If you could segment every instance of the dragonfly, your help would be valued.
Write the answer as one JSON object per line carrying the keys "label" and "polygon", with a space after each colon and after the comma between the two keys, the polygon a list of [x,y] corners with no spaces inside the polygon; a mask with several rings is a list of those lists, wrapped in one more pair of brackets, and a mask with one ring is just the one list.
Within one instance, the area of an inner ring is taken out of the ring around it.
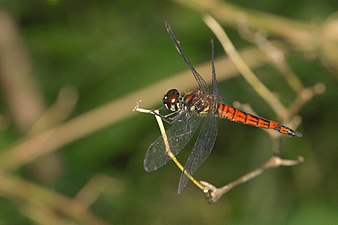
{"label": "dragonfly", "polygon": [[[201,127],[193,148],[183,169],[192,176],[202,164],[209,156],[214,146],[217,135],[217,126],[216,119],[220,118],[255,127],[267,129],[272,129],[282,134],[294,137],[301,137],[302,134],[276,121],[270,120],[242,111],[224,103],[217,87],[216,73],[214,59],[214,43],[211,38],[211,61],[212,83],[210,89],[202,77],[195,69],[190,61],[185,54],[169,23],[165,20],[165,26],[168,33],[177,50],[191,71],[198,85],[197,89],[182,96],[177,89],[171,89],[163,96],[163,104],[165,108],[172,112],[166,115],[159,115],[166,121],[172,124],[166,132],[169,146],[172,153],[176,156],[182,151],[199,128]],[[171,159],[168,155],[165,149],[165,145],[162,135],[151,144],[146,153],[144,161],[144,167],[146,171],[154,171],[167,164]],[[178,187],[178,193],[181,193],[188,183],[190,179],[182,171]]]}

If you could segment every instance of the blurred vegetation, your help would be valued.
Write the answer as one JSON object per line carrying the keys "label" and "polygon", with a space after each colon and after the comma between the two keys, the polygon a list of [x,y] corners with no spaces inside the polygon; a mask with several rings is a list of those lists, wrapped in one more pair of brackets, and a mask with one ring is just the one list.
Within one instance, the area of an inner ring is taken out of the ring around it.
{"label": "blurred vegetation", "polygon": [[[316,96],[307,103],[298,114],[303,118],[298,130],[305,136],[301,139],[283,138],[283,158],[294,158],[301,154],[305,159],[304,163],[294,167],[283,167],[268,171],[258,178],[231,191],[214,205],[208,205],[197,188],[190,184],[181,195],[177,195],[177,186],[180,174],[172,163],[152,173],[146,173],[143,168],[143,158],[148,147],[160,133],[153,117],[145,114],[132,113],[130,106],[146,96],[139,96],[124,106],[130,113],[124,118],[107,125],[98,131],[74,141],[24,164],[7,169],[0,165],[0,224],[127,224],[307,224],[336,224],[338,220],[338,181],[337,177],[338,145],[338,110],[338,72],[324,62],[317,50],[307,52],[294,50],[287,55],[287,62],[305,86],[312,86],[319,82],[325,83],[326,91],[322,95]],[[59,123],[64,123],[97,108],[106,103],[117,101],[137,90],[146,90],[149,86],[187,69],[171,42],[163,26],[163,20],[169,20],[187,55],[195,65],[210,61],[210,39],[215,37],[202,21],[200,11],[176,1],[157,1],[153,0],[125,1],[30,0],[26,1],[0,0],[0,10],[12,18],[32,66],[31,74],[41,98],[41,110],[45,110],[54,104],[61,89],[70,88],[77,101],[67,120],[60,119]],[[261,130],[219,120],[219,134],[212,154],[195,175],[199,178],[211,181],[217,185],[223,185],[262,163],[271,156],[271,142],[266,133]],[[320,25],[338,10],[337,0],[256,1],[230,1],[245,9],[253,9],[299,21],[312,26]],[[250,104],[257,114],[277,120],[270,108],[240,76],[218,83],[225,102],[231,104],[235,101]],[[1,153],[5,153],[17,144],[34,135],[27,130],[19,130],[8,107],[8,92],[2,90],[0,102],[0,141]],[[277,94],[284,104],[290,104],[294,96],[285,82],[270,63],[255,70],[261,80]],[[224,26],[239,51],[253,45],[240,36],[235,26]],[[86,186],[91,192],[99,195],[93,201],[80,199],[86,192]],[[180,154],[179,159],[184,162],[190,151],[191,145]],[[225,55],[220,44],[216,41],[216,57]],[[160,107],[162,94],[153,97],[159,100],[152,108]],[[85,206],[87,201],[89,209],[84,214]],[[110,115],[122,113],[111,110]],[[78,200],[73,205],[72,199]]]}

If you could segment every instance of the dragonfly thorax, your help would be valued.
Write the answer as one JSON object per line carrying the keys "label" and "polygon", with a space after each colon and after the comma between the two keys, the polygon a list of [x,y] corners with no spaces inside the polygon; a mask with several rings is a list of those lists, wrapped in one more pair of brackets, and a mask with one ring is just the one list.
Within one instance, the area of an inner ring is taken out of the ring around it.
{"label": "dragonfly thorax", "polygon": [[171,89],[164,95],[163,99],[163,103],[166,108],[171,111],[178,111],[181,107],[182,101],[180,97],[180,95],[177,89]]}

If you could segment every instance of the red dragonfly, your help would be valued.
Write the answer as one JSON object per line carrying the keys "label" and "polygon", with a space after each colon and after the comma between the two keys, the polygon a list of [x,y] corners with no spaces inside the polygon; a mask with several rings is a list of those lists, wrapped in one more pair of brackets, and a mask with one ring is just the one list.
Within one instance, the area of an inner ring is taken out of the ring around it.
{"label": "red dragonfly", "polygon": [[[262,118],[242,111],[222,102],[222,99],[218,90],[217,85],[214,61],[214,44],[212,39],[211,41],[212,87],[211,92],[204,80],[195,69],[183,51],[179,41],[176,38],[168,22],[165,20],[165,26],[176,48],[190,69],[199,86],[197,90],[188,93],[184,96],[181,96],[177,89],[170,89],[163,97],[164,107],[173,112],[165,116],[161,115],[164,120],[173,124],[166,132],[170,148],[175,157],[185,147],[201,123],[203,122],[198,136],[191,153],[184,167],[187,172],[192,175],[208,157],[212,150],[217,136],[217,130],[216,117],[223,118],[243,124],[266,129],[272,129],[283,134],[294,137],[301,137],[302,134],[278,122]],[[144,163],[144,167],[146,171],[153,171],[165,165],[170,159],[165,150],[165,144],[161,135],[150,145],[145,156]],[[179,182],[178,193],[183,190],[189,181],[188,177],[182,172]]]}

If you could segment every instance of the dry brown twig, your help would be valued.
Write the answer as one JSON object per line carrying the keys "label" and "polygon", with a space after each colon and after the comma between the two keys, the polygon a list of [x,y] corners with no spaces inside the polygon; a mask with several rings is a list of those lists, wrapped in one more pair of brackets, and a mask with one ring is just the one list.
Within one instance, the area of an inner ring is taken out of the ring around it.
{"label": "dry brown twig", "polygon": [[206,190],[204,186],[199,182],[190,174],[185,170],[183,166],[178,160],[172,152],[169,145],[167,136],[165,130],[162,120],[160,116],[158,116],[159,112],[158,110],[152,111],[153,110],[144,109],[139,107],[139,103],[138,101],[136,107],[135,105],[134,111],[140,112],[143,113],[151,114],[155,116],[157,122],[160,129],[161,135],[164,141],[165,149],[165,151],[178,168],[183,173],[201,190],[205,192]]}
{"label": "dry brown twig", "polygon": [[211,184],[205,181],[200,181],[207,189],[208,187],[208,192],[205,193],[205,197],[208,203],[212,204],[218,201],[220,198],[222,196],[238,185],[245,183],[254,178],[260,175],[265,171],[269,169],[275,168],[281,166],[291,166],[296,165],[304,161],[303,157],[299,156],[297,160],[294,160],[282,159],[278,156],[272,156],[268,161],[261,166],[251,171],[237,179],[224,186],[220,188],[217,188]]}
{"label": "dry brown twig", "polygon": [[124,189],[124,184],[119,180],[115,178],[109,176],[98,174],[100,175],[96,175],[88,181],[84,187],[80,190],[74,198],[77,201],[82,202],[82,206],[88,209],[89,209],[90,205],[92,205],[102,193],[107,193],[113,196],[120,194]]}
{"label": "dry brown twig", "polygon": [[250,28],[245,20],[241,21],[241,19],[238,24],[238,31],[241,37],[246,40],[254,44],[260,48],[268,57],[270,61],[275,67],[285,78],[289,85],[296,93],[303,89],[304,87],[297,75],[293,71],[286,61],[285,56],[281,50],[275,45],[269,41],[268,42],[267,36],[262,34],[261,32],[255,31]]}
{"label": "dry brown twig", "polygon": [[11,119],[16,127],[21,133],[25,133],[44,110],[45,106],[42,97],[32,73],[30,59],[24,47],[23,41],[21,39],[15,23],[11,16],[6,12],[0,9],[0,82],[3,94],[9,110]]}
{"label": "dry brown twig", "polygon": [[29,206],[29,204],[37,204],[41,206],[46,207],[46,210],[50,212],[53,211],[58,213],[65,218],[70,218],[75,221],[79,224],[88,225],[107,225],[107,223],[97,217],[91,212],[79,201],[75,199],[72,199],[57,193],[54,191],[35,183],[31,182],[10,174],[0,173],[0,195],[5,197],[15,202],[17,201],[25,203]]}
{"label": "dry brown twig", "polygon": [[269,35],[273,35],[286,43],[290,47],[305,54],[314,56],[319,58],[327,69],[337,76],[338,72],[338,12],[329,15],[327,19],[320,24],[308,23],[287,18],[255,10],[244,8],[226,1],[216,0],[174,0],[178,3],[188,7],[196,11],[201,14],[207,13],[211,15],[224,25],[228,25],[236,28],[240,22],[245,21],[246,25],[252,29],[261,31]]}
{"label": "dry brown twig", "polygon": [[66,218],[62,218],[54,209],[52,209],[44,204],[43,204],[36,202],[28,202],[30,203],[23,204],[19,207],[22,214],[36,223],[36,224],[41,225],[47,225],[45,224],[52,225],[74,225],[79,224]]}

